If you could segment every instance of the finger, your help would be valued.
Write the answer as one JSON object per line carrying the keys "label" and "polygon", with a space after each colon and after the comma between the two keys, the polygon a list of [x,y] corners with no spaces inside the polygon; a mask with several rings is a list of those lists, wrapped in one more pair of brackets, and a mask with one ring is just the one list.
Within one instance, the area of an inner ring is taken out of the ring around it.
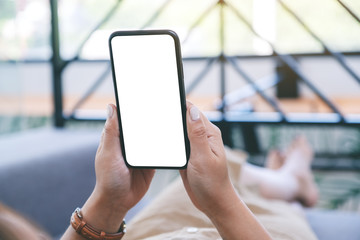
{"label": "finger", "polygon": [[[210,149],[217,155],[221,154],[221,150],[223,149],[223,144],[221,132],[219,128],[209,121],[205,115],[201,112],[200,113],[207,132],[207,138]],[[190,101],[187,101],[187,107],[188,109],[194,106]]]}
{"label": "finger", "polygon": [[189,104],[189,106],[187,112],[187,128],[189,140],[190,142],[191,154],[208,154],[210,149],[208,141],[208,135],[206,127],[204,123],[204,117],[196,106]]}
{"label": "finger", "polygon": [[121,150],[120,149],[119,134],[119,128],[117,118],[117,114],[115,105],[111,104],[110,103],[107,107],[107,113],[108,115],[107,120],[104,127],[101,139],[99,149],[112,152]]}
{"label": "finger", "polygon": [[212,123],[205,117],[204,121],[205,123],[206,128],[208,132],[208,140],[210,147],[215,154],[218,155],[222,152],[220,150],[224,149],[223,148],[223,144],[222,135],[220,130],[217,126]]}
{"label": "finger", "polygon": [[[208,134],[211,135],[220,136],[221,139],[221,130],[220,132],[219,128],[209,121],[207,117],[201,112],[199,113],[202,115],[203,121],[207,130]],[[186,101],[187,109],[188,109],[195,105],[194,104],[188,100]]]}

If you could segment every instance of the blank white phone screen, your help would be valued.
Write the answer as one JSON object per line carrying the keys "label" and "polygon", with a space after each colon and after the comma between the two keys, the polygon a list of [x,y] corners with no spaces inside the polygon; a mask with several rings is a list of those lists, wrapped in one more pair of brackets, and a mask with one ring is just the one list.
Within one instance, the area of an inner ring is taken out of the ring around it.
{"label": "blank white phone screen", "polygon": [[136,167],[182,167],[187,163],[183,126],[177,64],[176,59],[175,43],[173,38],[169,35],[165,34],[159,35],[147,35],[119,36],[113,37],[111,41],[115,76],[117,86],[118,98],[122,127],[126,159],[129,165]]}

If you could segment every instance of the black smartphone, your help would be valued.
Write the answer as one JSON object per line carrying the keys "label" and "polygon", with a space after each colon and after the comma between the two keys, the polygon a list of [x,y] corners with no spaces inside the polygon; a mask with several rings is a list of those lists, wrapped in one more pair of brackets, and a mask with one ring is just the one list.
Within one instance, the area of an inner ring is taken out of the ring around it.
{"label": "black smartphone", "polygon": [[121,148],[126,163],[129,167],[146,168],[186,168],[190,152],[186,124],[186,104],[180,43],[177,34],[170,30],[140,30],[138,31],[119,31],[112,33],[109,39],[110,55],[118,114]]}

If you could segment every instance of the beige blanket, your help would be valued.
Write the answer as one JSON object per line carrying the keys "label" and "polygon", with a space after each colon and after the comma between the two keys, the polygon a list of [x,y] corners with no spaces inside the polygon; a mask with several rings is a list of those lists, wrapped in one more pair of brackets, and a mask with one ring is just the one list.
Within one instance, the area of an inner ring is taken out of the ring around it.
{"label": "beige blanket", "polygon": [[[194,207],[183,186],[180,178],[172,183],[161,193],[143,210],[128,224],[127,232],[124,238],[133,240],[142,239],[199,239],[221,239],[216,229],[206,215],[201,212]],[[274,239],[286,239],[311,240],[316,238],[305,218],[288,203],[281,201],[271,201],[263,198],[257,193],[256,189],[242,185],[240,181],[241,167],[245,161],[247,156],[242,152],[226,149],[229,172],[232,182],[242,199],[270,233]]]}

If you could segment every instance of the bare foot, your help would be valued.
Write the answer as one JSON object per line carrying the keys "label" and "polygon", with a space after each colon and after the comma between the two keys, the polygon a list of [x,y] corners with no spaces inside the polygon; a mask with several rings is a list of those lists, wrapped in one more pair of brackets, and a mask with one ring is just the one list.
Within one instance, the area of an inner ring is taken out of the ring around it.
{"label": "bare foot", "polygon": [[269,169],[276,170],[280,169],[284,164],[285,160],[285,156],[278,150],[272,150],[268,152],[265,162],[265,167]]}
{"label": "bare foot", "polygon": [[307,207],[312,207],[317,203],[318,197],[318,190],[313,178],[311,170],[311,164],[313,160],[313,152],[311,147],[305,137],[301,136],[296,138],[291,145],[286,154],[286,159],[283,166],[279,170],[285,173],[295,175],[298,181],[299,186],[297,192],[296,196],[294,200],[298,201]]}

